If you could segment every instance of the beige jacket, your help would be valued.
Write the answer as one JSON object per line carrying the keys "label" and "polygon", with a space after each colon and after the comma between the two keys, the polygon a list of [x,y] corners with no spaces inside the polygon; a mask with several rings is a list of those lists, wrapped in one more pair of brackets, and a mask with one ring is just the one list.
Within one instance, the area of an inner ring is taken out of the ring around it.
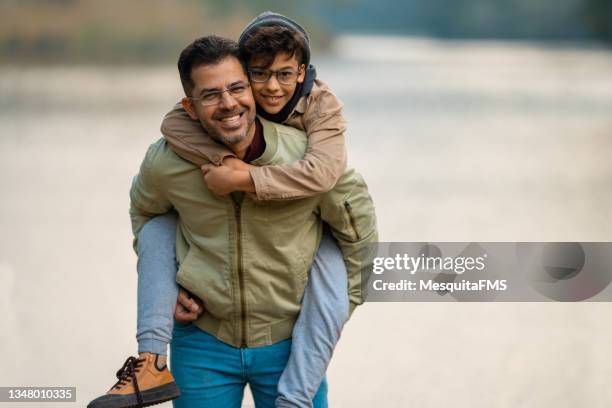
{"label": "beige jacket", "polygon": [[[344,134],[347,126],[342,114],[342,104],[325,83],[315,79],[311,93],[300,99],[284,124],[306,132],[308,137],[308,147],[303,159],[290,164],[258,167],[250,171],[256,190],[256,195],[259,200],[280,200],[306,198],[331,190],[346,169],[347,161]],[[181,157],[199,166],[210,161],[219,166],[225,157],[235,156],[228,148],[215,142],[209,137],[205,136],[205,132],[200,123],[191,119],[179,103],[165,117],[161,126],[161,131],[173,151]]]}

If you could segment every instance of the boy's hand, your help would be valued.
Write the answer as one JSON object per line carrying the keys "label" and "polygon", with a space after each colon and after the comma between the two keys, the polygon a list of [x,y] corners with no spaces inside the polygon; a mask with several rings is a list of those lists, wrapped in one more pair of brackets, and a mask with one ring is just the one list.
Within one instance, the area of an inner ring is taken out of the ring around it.
{"label": "boy's hand", "polygon": [[215,166],[211,164],[206,164],[201,167],[204,176],[204,180],[209,190],[218,195],[224,196],[232,192],[237,190],[235,183],[235,175],[236,171],[226,166]]}
{"label": "boy's hand", "polygon": [[186,324],[196,320],[200,316],[203,311],[203,307],[199,299],[190,297],[187,291],[179,287],[179,292],[174,316],[177,321],[182,324]]}
{"label": "boy's hand", "polygon": [[234,170],[241,171],[248,171],[255,166],[246,163],[242,160],[241,160],[236,157],[228,156],[223,159],[223,165],[229,167]]}
{"label": "boy's hand", "polygon": [[215,166],[211,164],[206,164],[201,167],[201,169],[204,175],[204,180],[208,188],[214,193],[221,196],[224,196],[234,191],[238,191],[255,192],[255,187],[248,171],[240,171],[234,170],[229,167],[224,165],[220,166]]}

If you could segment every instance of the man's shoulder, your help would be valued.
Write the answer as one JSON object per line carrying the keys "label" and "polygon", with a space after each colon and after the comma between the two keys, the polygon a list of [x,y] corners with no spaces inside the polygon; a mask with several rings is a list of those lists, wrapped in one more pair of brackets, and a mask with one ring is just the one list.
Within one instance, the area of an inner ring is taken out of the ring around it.
{"label": "man's shoulder", "polygon": [[164,137],[162,137],[149,146],[144,161],[149,168],[159,170],[171,167],[182,166],[196,166],[181,158],[172,150]]}
{"label": "man's shoulder", "polygon": [[259,118],[263,127],[263,131],[266,147],[263,155],[254,161],[253,164],[260,165],[276,165],[294,162],[303,158],[307,147],[307,138],[306,133],[298,129]]}
{"label": "man's shoulder", "polygon": [[267,122],[264,126],[264,133],[266,130],[271,131],[271,130],[279,135],[280,138],[286,136],[291,139],[295,139],[297,141],[306,140],[307,136],[306,132],[297,128],[287,125],[273,122],[262,119],[261,121],[264,125],[264,121]]}
{"label": "man's shoulder", "polygon": [[160,156],[161,155],[165,154],[165,150],[167,147],[167,142],[166,142],[164,137],[160,137],[159,139],[154,142],[150,144],[147,150],[147,157],[156,158]]}
{"label": "man's shoulder", "polygon": [[351,194],[355,189],[362,190],[367,192],[367,185],[362,175],[352,168],[348,168],[338,180],[338,181],[332,190],[324,194],[324,197],[334,197],[333,200],[337,200],[341,197],[345,197]]}

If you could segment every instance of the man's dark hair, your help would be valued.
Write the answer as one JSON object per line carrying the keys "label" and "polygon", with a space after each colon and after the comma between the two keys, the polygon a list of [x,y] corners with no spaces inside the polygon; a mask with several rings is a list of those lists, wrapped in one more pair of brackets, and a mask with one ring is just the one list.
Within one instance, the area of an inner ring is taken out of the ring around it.
{"label": "man's dark hair", "polygon": [[195,85],[191,75],[193,69],[203,65],[214,65],[221,62],[228,57],[234,57],[240,61],[239,55],[238,44],[233,40],[213,35],[197,39],[186,47],[181,53],[178,62],[178,68],[182,85],[186,95],[190,96]]}
{"label": "man's dark hair", "polygon": [[277,54],[286,53],[291,56],[295,56],[299,64],[303,64],[307,45],[303,36],[296,31],[284,26],[274,25],[276,26],[265,26],[257,28],[246,40],[243,47],[240,50],[240,56],[244,63],[248,65],[253,57],[262,58],[265,67],[271,66]]}

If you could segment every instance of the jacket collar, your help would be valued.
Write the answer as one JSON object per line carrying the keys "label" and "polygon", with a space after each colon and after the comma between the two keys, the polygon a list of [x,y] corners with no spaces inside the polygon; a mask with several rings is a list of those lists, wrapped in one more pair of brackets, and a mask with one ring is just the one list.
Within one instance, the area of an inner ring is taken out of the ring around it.
{"label": "jacket collar", "polygon": [[275,124],[259,116],[260,123],[262,124],[263,131],[263,135],[266,145],[266,147],[262,155],[258,158],[252,161],[251,163],[257,165],[264,165],[272,162],[273,158],[276,156],[278,148],[278,130]]}

